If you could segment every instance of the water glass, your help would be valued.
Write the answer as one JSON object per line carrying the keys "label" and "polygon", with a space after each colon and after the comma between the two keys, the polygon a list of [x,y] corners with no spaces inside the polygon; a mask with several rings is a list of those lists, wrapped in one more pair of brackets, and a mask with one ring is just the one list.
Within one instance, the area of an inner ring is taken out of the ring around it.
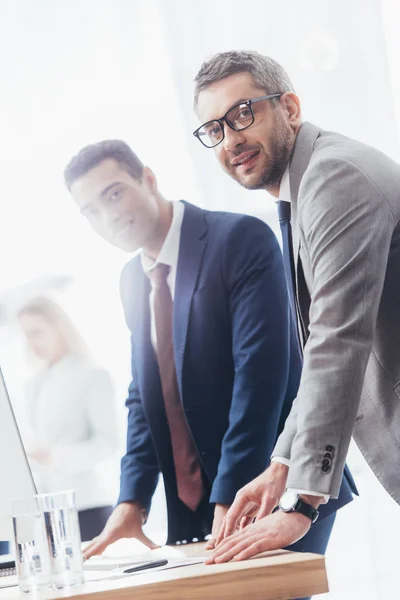
{"label": "water glass", "polygon": [[68,491],[51,494],[42,494],[37,497],[43,518],[45,535],[48,549],[48,554],[50,565],[50,580],[52,588],[57,590],[69,586],[82,584],[84,580],[83,567],[83,557],[81,547],[81,540],[78,516],[74,491]]}
{"label": "water glass", "polygon": [[44,590],[50,588],[50,562],[43,518],[39,501],[37,496],[11,500],[11,509],[15,550],[15,559],[20,591],[24,593]]}

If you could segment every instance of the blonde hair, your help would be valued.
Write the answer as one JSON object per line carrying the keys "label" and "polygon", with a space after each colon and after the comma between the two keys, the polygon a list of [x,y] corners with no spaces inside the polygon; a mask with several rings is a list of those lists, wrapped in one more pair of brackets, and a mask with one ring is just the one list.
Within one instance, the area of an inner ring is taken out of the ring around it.
{"label": "blonde hair", "polygon": [[21,307],[18,312],[18,317],[25,315],[38,315],[51,324],[60,335],[63,342],[68,351],[78,356],[86,358],[91,358],[91,353],[87,344],[67,313],[56,301],[48,297],[36,297],[31,300]]}

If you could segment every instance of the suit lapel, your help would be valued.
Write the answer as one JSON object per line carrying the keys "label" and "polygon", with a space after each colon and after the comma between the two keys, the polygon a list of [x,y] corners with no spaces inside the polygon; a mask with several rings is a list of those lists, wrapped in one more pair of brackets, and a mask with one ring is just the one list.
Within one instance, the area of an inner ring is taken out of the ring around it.
{"label": "suit lapel", "polygon": [[299,191],[303,175],[308,167],[314,148],[315,143],[322,129],[306,122],[301,127],[297,136],[293,153],[289,167],[289,173],[291,204],[291,219],[293,242],[293,251],[295,271],[295,278],[296,294],[298,299],[300,311],[299,315],[304,346],[308,336],[309,312],[309,307],[310,301],[309,294],[304,277],[302,264],[300,259],[301,229],[298,215],[299,211],[298,199]]}
{"label": "suit lapel", "polygon": [[203,210],[185,202],[185,211],[182,226],[175,287],[173,329],[175,359],[177,376],[181,398],[183,397],[182,390],[182,378],[184,354],[186,345],[192,299],[194,292],[207,242],[207,227]]}
{"label": "suit lapel", "polygon": [[297,203],[298,191],[300,183],[300,179],[298,175],[291,172],[289,173],[290,181],[291,207],[291,220],[293,243],[293,250],[294,262],[296,277],[296,289],[297,287],[297,274],[299,254],[300,240],[300,229],[298,220],[297,215]]}
{"label": "suit lapel", "polygon": [[296,276],[296,285],[298,290],[298,269],[300,240],[300,226],[298,216],[298,194],[303,175],[308,167],[314,148],[315,143],[322,129],[317,127],[310,123],[306,122],[301,126],[297,136],[293,153],[289,167],[290,192],[291,198],[291,218]]}
{"label": "suit lapel", "polygon": [[149,371],[148,367],[150,355],[154,353],[151,343],[150,310],[149,300],[150,292],[150,282],[146,276],[142,271],[141,275],[140,308],[137,312],[137,343],[139,351],[136,356],[138,376],[142,381],[144,383],[143,379]]}
{"label": "suit lapel", "polygon": [[136,264],[136,271],[133,278],[135,285],[134,293],[136,298],[133,319],[132,337],[133,341],[133,359],[139,388],[141,392],[144,407],[147,414],[151,414],[151,411],[148,412],[148,402],[154,403],[156,398],[161,395],[161,390],[157,362],[154,349],[151,342],[151,331],[150,308],[149,300],[151,285],[148,278],[144,273],[139,257]]}

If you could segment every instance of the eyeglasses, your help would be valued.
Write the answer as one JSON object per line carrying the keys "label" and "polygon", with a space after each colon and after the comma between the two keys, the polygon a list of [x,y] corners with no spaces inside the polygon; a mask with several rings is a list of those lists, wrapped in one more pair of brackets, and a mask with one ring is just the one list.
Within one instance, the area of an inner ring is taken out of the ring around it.
{"label": "eyeglasses", "polygon": [[255,117],[252,105],[258,102],[282,96],[284,93],[275,93],[247,100],[231,107],[223,117],[205,123],[198,128],[193,133],[205,147],[212,148],[221,143],[225,137],[224,122],[234,131],[240,131],[248,128],[254,123]]}

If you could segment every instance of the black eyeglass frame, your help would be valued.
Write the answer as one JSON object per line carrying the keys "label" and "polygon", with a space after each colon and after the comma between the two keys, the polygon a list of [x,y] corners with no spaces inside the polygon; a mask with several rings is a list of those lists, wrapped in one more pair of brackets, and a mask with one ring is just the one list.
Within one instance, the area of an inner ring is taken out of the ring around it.
{"label": "black eyeglass frame", "polygon": [[[252,104],[269,99],[280,97],[285,93],[276,93],[250,99],[246,101],[240,102],[230,107],[223,117],[217,119],[213,119],[203,124],[192,133],[201,143],[205,148],[213,148],[219,145],[225,138],[224,122],[234,131],[242,131],[248,128],[254,124],[255,118],[254,112],[252,108]],[[231,121],[226,118],[229,112],[237,107],[244,106],[244,105],[248,106],[251,112],[252,118],[251,123],[237,130]],[[212,123],[219,123],[223,134],[221,140],[211,146],[207,145],[201,138],[200,134],[200,130],[207,125]]]}

